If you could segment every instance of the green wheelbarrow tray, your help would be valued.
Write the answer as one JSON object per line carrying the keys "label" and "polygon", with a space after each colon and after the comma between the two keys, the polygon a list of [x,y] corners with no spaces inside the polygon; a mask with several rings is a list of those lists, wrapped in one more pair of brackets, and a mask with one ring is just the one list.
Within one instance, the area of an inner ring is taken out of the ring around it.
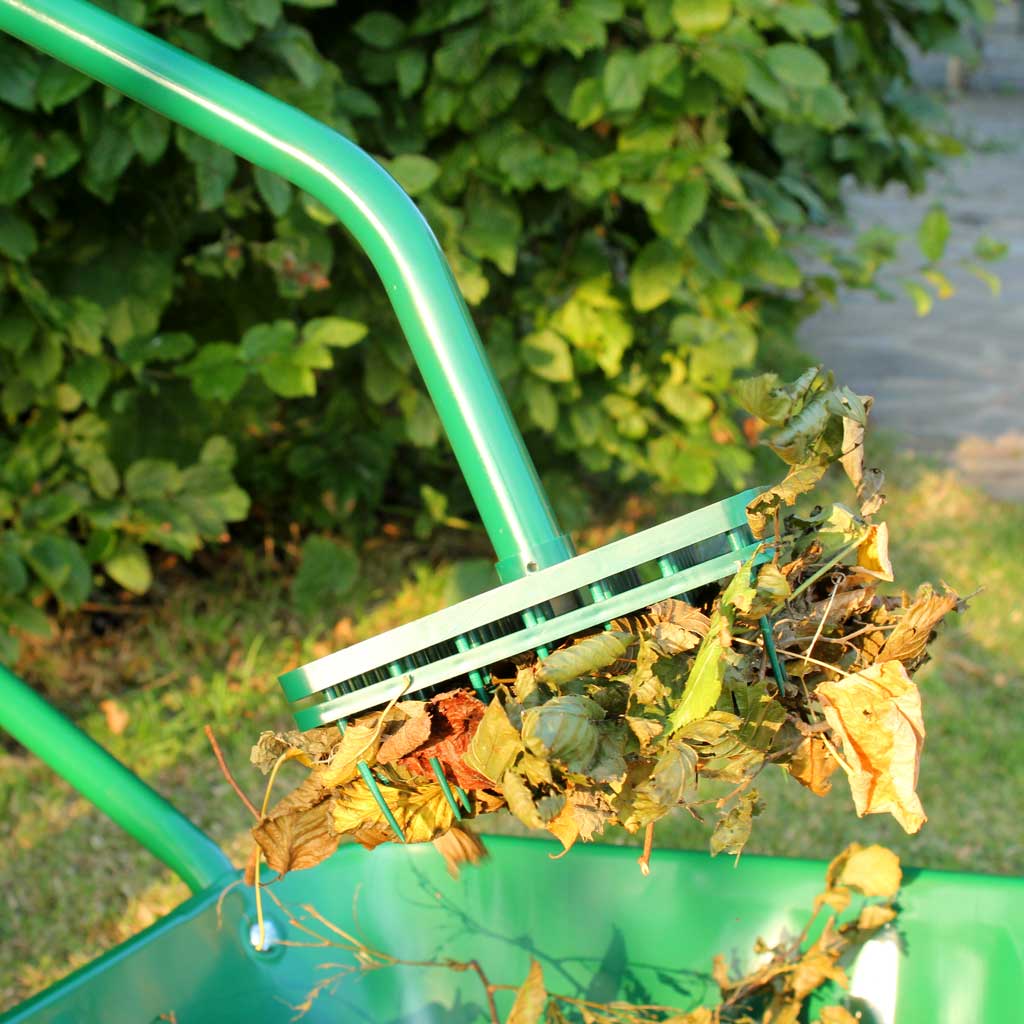
{"label": "green wheelbarrow tray", "polygon": [[[0,28],[298,185],[332,210],[372,260],[384,284],[496,553],[500,586],[485,595],[297,669],[281,680],[301,728],[343,720],[408,692],[423,695],[451,685],[471,685],[486,698],[489,663],[563,640],[668,596],[690,596],[765,554],[747,531],[744,510],[750,491],[579,557],[558,524],[444,257],[417,208],[379,164],[341,136],[305,115],[81,0],[0,0]],[[432,848],[388,845],[369,854],[349,847],[315,870],[292,873],[274,891],[289,903],[309,902],[343,928],[351,924],[353,893],[360,888],[360,920],[372,941],[401,958],[479,958],[497,982],[519,982],[532,954],[542,962],[554,991],[608,1000],[640,992],[649,1000],[689,1006],[715,997],[707,973],[712,955],[720,950],[746,964],[753,939],[797,927],[821,883],[823,864],[747,857],[736,867],[701,854],[660,852],[654,877],[644,880],[623,848],[587,847],[552,863],[547,842],[495,839],[492,859],[453,884]],[[0,666],[0,724],[141,842],[191,886],[193,898],[146,931],[9,1013],[3,1021],[284,1021],[317,981],[331,950],[288,948],[279,940],[299,938],[277,910],[270,910],[267,948],[255,950],[253,894],[238,886],[227,895],[217,924],[217,899],[238,875],[214,843],[137,777],[67,721],[15,676]],[[1007,1021],[1019,1010],[1024,992],[1024,886],[1016,880],[913,871],[908,877],[899,931],[866,948],[854,973],[855,992],[876,1020]],[[472,1021],[480,1018],[481,994],[467,975],[400,969],[357,978],[312,1005],[307,1020]],[[763,623],[765,647],[781,686],[769,623]]]}
{"label": "green wheelbarrow tray", "polygon": [[[738,865],[700,853],[659,850],[650,879],[640,876],[632,849],[607,846],[578,848],[558,862],[548,859],[558,844],[499,836],[488,840],[492,858],[454,882],[432,848],[387,845],[370,853],[349,845],[316,869],[289,874],[274,890],[289,907],[307,901],[340,928],[353,930],[353,898],[366,942],[404,959],[477,959],[495,984],[519,984],[534,956],[541,964],[551,992],[603,1001],[623,999],[688,1007],[718,1002],[709,967],[715,951],[745,969],[753,964],[753,939],[798,933],[824,877],[824,863],[744,855]],[[149,1024],[159,1019],[192,1022],[286,1022],[316,983],[333,974],[319,965],[352,961],[338,950],[273,946],[258,954],[249,942],[255,920],[250,893],[237,889],[226,895],[218,928],[218,888],[192,898],[157,924],[2,1018],[3,1024],[49,1024],[96,1021],[105,1024]],[[1024,888],[1013,879],[912,869],[906,872],[897,931],[881,934],[865,946],[851,970],[852,1008],[862,1010],[864,1024],[1006,1024],[1019,1018],[1024,952]],[[303,1021],[474,1024],[487,1018],[477,976],[440,969],[398,967],[346,978],[314,1002]],[[308,940],[271,907],[269,928],[279,939]],[[506,1015],[512,998],[499,992],[499,1011]]]}

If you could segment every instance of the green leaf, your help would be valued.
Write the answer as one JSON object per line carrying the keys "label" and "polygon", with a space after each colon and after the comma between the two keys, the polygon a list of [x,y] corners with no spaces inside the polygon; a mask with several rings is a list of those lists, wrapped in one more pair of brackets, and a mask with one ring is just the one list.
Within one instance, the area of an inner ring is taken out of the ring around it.
{"label": "green leaf", "polygon": [[546,433],[553,433],[557,427],[559,418],[559,404],[550,385],[529,375],[521,382],[520,389],[529,421]]}
{"label": "green leaf", "polygon": [[23,561],[15,549],[13,542],[7,538],[0,538],[0,594],[13,595],[21,593],[28,584],[28,574]]}
{"label": "green leaf", "polygon": [[986,235],[982,235],[976,240],[973,250],[975,258],[985,261],[995,261],[1004,258],[1008,252],[1009,248],[1006,242],[998,240]]}
{"label": "green leaf", "polygon": [[951,229],[947,213],[941,206],[932,206],[925,215],[919,227],[917,236],[920,249],[926,260],[932,263],[938,262],[943,257]]}
{"label": "green leaf", "polygon": [[233,153],[219,144],[184,129],[179,129],[176,136],[179,149],[187,156],[194,166],[199,211],[217,210],[223,206],[228,189],[236,174],[237,162]]}
{"label": "green leaf", "polygon": [[537,681],[558,687],[575,679],[592,674],[610,666],[624,656],[634,638],[631,634],[618,631],[605,631],[585,638],[567,647],[550,654],[539,663],[536,672]]}
{"label": "green leaf", "polygon": [[124,484],[127,495],[134,500],[158,499],[177,493],[182,487],[181,472],[175,464],[167,460],[145,458],[136,461],[129,466],[124,475]]}
{"label": "green leaf", "polygon": [[93,79],[55,60],[46,62],[36,84],[36,97],[43,111],[48,114],[77,97],[93,84]]}
{"label": "green leaf", "polygon": [[403,22],[397,17],[385,11],[371,11],[357,20],[351,30],[361,41],[377,49],[386,50],[392,49],[403,41],[406,31]]}
{"label": "green leaf", "polygon": [[48,637],[52,636],[52,628],[50,620],[45,613],[26,601],[16,601],[2,608],[8,623],[24,632],[37,636]]}
{"label": "green leaf", "polygon": [[778,43],[767,49],[766,58],[768,66],[778,79],[786,84],[798,89],[811,90],[828,84],[830,77],[829,67],[819,54],[805,46],[793,43]]}
{"label": "green leaf", "polygon": [[312,535],[305,540],[302,546],[300,567],[292,583],[292,597],[300,611],[306,614],[323,612],[334,621],[340,603],[356,584],[359,576],[360,562],[357,554],[349,545],[322,535]]}
{"label": "green leaf", "polygon": [[349,348],[359,343],[369,333],[366,325],[357,321],[334,316],[311,319],[303,327],[301,337],[306,342],[340,348]]}
{"label": "green leaf", "polygon": [[240,353],[245,362],[256,363],[267,360],[272,356],[287,353],[292,349],[298,334],[297,325],[292,320],[279,319],[271,323],[258,324],[250,328],[243,334],[240,346]]}
{"label": "green leaf", "polygon": [[256,27],[245,14],[238,0],[204,0],[204,10],[206,22],[212,34],[223,43],[234,49],[239,49],[252,41],[256,33]]}
{"label": "green leaf", "polygon": [[283,178],[258,166],[254,171],[254,179],[257,190],[267,207],[275,217],[282,217],[287,213],[291,205],[293,192],[290,183]]}
{"label": "green leaf", "polygon": [[0,209],[0,254],[14,261],[23,262],[35,253],[38,247],[37,235],[33,226],[27,221],[8,210]]}
{"label": "green leaf", "polygon": [[631,267],[629,279],[631,297],[634,307],[640,312],[648,312],[669,300],[682,281],[684,270],[684,262],[672,244],[664,239],[658,239],[645,245]]}
{"label": "green leaf", "polygon": [[425,79],[428,65],[426,55],[420,49],[406,49],[399,53],[396,62],[396,75],[399,88],[399,94],[402,99],[408,99],[419,91]]}
{"label": "green leaf", "polygon": [[470,253],[478,258],[491,260],[505,275],[511,275],[516,269],[518,244],[522,228],[522,220],[518,209],[512,202],[498,197],[490,192],[475,193],[468,202],[468,221],[461,237],[462,242]]}
{"label": "green leaf", "polygon": [[571,771],[585,771],[593,761],[598,749],[601,735],[595,723],[606,717],[604,709],[590,698],[576,694],[559,695],[538,706],[524,711],[522,717],[522,740],[530,752],[539,757],[548,758],[553,757],[563,761]]}
{"label": "green leaf", "polygon": [[719,31],[727,25],[732,15],[732,0],[672,0],[672,17],[679,29],[688,35],[694,36]]}
{"label": "green leaf", "polygon": [[499,699],[495,696],[488,706],[470,742],[463,759],[467,765],[495,783],[500,783],[515,758],[523,749],[520,734],[511,723]]}
{"label": "green leaf", "polygon": [[416,196],[426,191],[438,180],[442,170],[433,160],[418,154],[407,154],[395,158],[387,163],[387,168],[409,195]]}
{"label": "green leaf", "polygon": [[34,109],[37,84],[40,74],[40,58],[32,50],[5,37],[0,40],[0,68],[4,69],[0,77],[0,101],[23,111],[30,112]]}
{"label": "green leaf", "polygon": [[573,357],[569,346],[561,336],[551,329],[545,329],[526,336],[521,342],[521,353],[524,363],[531,372],[546,380],[554,382],[567,382],[574,379]]}
{"label": "green leaf", "polygon": [[18,369],[21,375],[38,388],[43,388],[55,380],[63,365],[63,348],[61,336],[53,332],[42,332],[34,336],[32,343],[20,357]]}
{"label": "green leaf", "polygon": [[190,379],[193,391],[199,398],[228,402],[239,392],[248,374],[248,368],[241,363],[238,346],[223,342],[206,343],[191,361],[178,368],[178,373]]}
{"label": "green leaf", "polygon": [[282,14],[281,0],[244,0],[245,11],[252,22],[267,29],[273,27]]}
{"label": "green leaf", "polygon": [[570,100],[568,113],[571,120],[580,128],[585,128],[595,123],[603,117],[606,111],[603,86],[596,78],[583,78],[575,86]]}
{"label": "green leaf", "polygon": [[201,450],[199,458],[202,464],[213,465],[229,470],[234,466],[237,456],[236,449],[233,443],[225,437],[218,435],[214,435],[205,442]]}
{"label": "green leaf", "polygon": [[647,85],[645,65],[637,53],[625,50],[618,50],[609,57],[605,65],[602,78],[603,92],[608,109],[613,112],[635,110],[642,102]]}
{"label": "green leaf", "polygon": [[171,131],[171,122],[163,116],[145,108],[139,108],[129,130],[132,143],[137,153],[146,164],[153,164],[163,155],[170,139]]}
{"label": "green leaf", "polygon": [[121,539],[114,554],[103,562],[104,571],[117,583],[130,592],[141,595],[147,592],[152,582],[152,572],[148,558],[141,546],[133,542]]}
{"label": "green leaf", "polygon": [[140,337],[131,341],[120,350],[121,357],[127,364],[146,364],[154,362],[175,362],[189,355],[194,351],[196,344],[192,336],[184,332],[162,332],[154,335]]}
{"label": "green leaf", "polygon": [[58,601],[66,608],[75,608],[85,600],[91,590],[92,580],[90,568],[78,544],[66,537],[46,536],[33,542],[25,555],[25,559],[31,569]]}
{"label": "green leaf", "polygon": [[539,1024],[547,1003],[547,993],[544,985],[542,969],[537,960],[531,958],[529,971],[526,979],[517,991],[513,1005],[507,1018],[505,1024]]}
{"label": "green leaf", "polygon": [[749,839],[752,828],[752,818],[761,812],[763,805],[759,800],[758,790],[752,789],[742,794],[731,809],[724,814],[717,822],[710,841],[710,850],[713,857],[723,852],[735,855],[739,855]]}
{"label": "green leaf", "polygon": [[430,399],[422,392],[417,389],[406,391],[401,397],[399,404],[404,417],[407,437],[415,446],[423,448],[432,448],[438,443],[442,432],[441,422]]}
{"label": "green leaf", "polygon": [[808,2],[787,2],[778,7],[774,14],[779,25],[792,35],[800,37],[823,38],[835,33],[839,27],[829,12],[815,0]]}

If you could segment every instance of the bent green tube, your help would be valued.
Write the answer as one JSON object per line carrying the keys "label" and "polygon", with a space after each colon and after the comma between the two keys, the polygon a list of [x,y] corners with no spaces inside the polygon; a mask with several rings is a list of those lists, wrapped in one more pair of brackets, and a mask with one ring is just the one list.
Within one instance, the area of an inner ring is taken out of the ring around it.
{"label": "bent green tube", "polygon": [[297,110],[82,0],[0,0],[0,28],[304,189],[333,211],[370,257],[383,282],[447,434],[496,553],[500,577],[506,581],[572,556],[571,543],[560,529],[443,253],[415,204],[383,168],[351,141]]}
{"label": "bent green tube", "polygon": [[195,894],[234,874],[234,867],[219,847],[161,796],[49,704],[11,671],[0,665],[0,725],[150,851],[185,882]]}

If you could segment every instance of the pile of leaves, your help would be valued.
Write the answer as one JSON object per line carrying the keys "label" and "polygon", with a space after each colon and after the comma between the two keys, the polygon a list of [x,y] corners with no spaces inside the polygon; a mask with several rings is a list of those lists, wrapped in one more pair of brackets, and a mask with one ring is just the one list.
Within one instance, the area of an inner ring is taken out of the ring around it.
{"label": "pile of leaves", "polygon": [[[793,1024],[800,1019],[806,1003],[815,993],[827,1000],[833,993],[819,991],[828,986],[849,989],[847,970],[860,948],[897,918],[896,900],[902,877],[899,859],[892,851],[877,845],[864,847],[854,842],[829,864],[824,889],[815,898],[810,916],[797,936],[784,936],[772,947],[759,937],[753,947],[759,963],[744,976],[733,978],[723,954],[715,956],[712,974],[722,997],[717,1005],[684,1010],[668,1006],[617,1001],[605,1003],[548,991],[541,963],[532,958],[527,977],[519,987],[493,983],[479,961],[437,960],[405,961],[374,947],[331,922],[309,905],[296,914],[277,901],[303,938],[299,944],[338,948],[354,955],[355,965],[325,964],[332,972],[316,984],[296,1010],[301,1018],[319,996],[349,975],[402,966],[436,968],[475,973],[484,987],[491,1024],[502,1024],[494,997],[498,991],[515,990],[515,997],[504,1024],[564,1024],[581,1018],[587,1024]],[[822,1007],[816,1020],[820,1024],[855,1024],[860,1019],[839,1003]],[[828,916],[813,941],[809,941],[816,921],[826,907]]]}
{"label": "pile of leaves", "polygon": [[[282,735],[263,733],[252,758],[266,772],[293,758],[312,769],[304,782],[263,816],[254,829],[254,854],[279,873],[310,866],[331,853],[346,834],[368,847],[397,838],[356,766],[364,760],[379,779],[388,806],[409,842],[439,840],[455,826],[454,812],[430,768],[435,758],[450,782],[468,793],[475,815],[505,807],[528,827],[553,833],[567,850],[579,839],[590,840],[612,824],[636,834],[678,807],[714,821],[710,852],[740,853],[763,806],[754,783],[766,765],[776,764],[818,795],[828,792],[837,767],[847,775],[857,815],[890,812],[910,834],[927,819],[915,786],[925,733],[919,691],[910,676],[924,662],[935,625],[962,603],[956,594],[922,586],[915,595],[886,596],[878,587],[893,580],[886,524],[874,520],[883,503],[881,471],[864,468],[863,439],[870,401],[836,385],[830,375],[813,368],[788,386],[769,375],[746,381],[741,394],[763,439],[789,466],[785,479],[756,498],[748,508],[749,524],[771,558],[758,565],[756,554],[723,588],[699,605],[671,599],[559,647],[542,659],[526,656],[503,677],[494,672],[495,694],[487,706],[461,688],[421,701],[401,701],[349,723],[343,733],[330,728]],[[856,489],[856,504],[789,510],[836,463]],[[443,842],[450,857],[479,852],[461,829]],[[780,667],[776,676],[764,632],[770,631]]]}

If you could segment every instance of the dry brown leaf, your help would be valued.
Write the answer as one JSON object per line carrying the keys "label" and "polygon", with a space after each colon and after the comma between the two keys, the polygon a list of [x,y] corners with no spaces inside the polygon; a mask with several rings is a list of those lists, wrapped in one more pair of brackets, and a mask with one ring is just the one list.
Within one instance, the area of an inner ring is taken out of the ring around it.
{"label": "dry brown leaf", "polygon": [[626,715],[625,720],[630,729],[640,742],[641,748],[646,747],[650,742],[664,731],[664,724],[650,718],[631,716]]}
{"label": "dry brown leaf", "polygon": [[918,591],[913,602],[900,618],[896,627],[889,635],[879,654],[879,661],[898,660],[913,670],[923,659],[927,644],[933,630],[940,620],[959,605],[958,595],[951,590],[941,595],[935,594],[931,587],[925,584]]}
{"label": "dry brown leaf", "polygon": [[381,764],[387,764],[398,760],[408,755],[427,742],[432,728],[432,718],[426,702],[409,701],[400,703],[393,709],[394,714],[385,727],[381,744],[376,755],[376,761]]}
{"label": "dry brown leaf", "polygon": [[822,1009],[817,1024],[861,1024],[861,1021],[842,1006],[836,1005],[834,1006],[826,1007]]}
{"label": "dry brown leaf", "polygon": [[326,760],[334,748],[341,742],[342,736],[336,726],[316,728],[303,733],[295,730],[279,733],[263,731],[251,751],[250,760],[264,774],[268,774],[281,755],[291,750],[299,752],[295,757],[307,767],[312,767],[315,763]]}
{"label": "dry brown leaf", "polygon": [[919,691],[899,661],[888,661],[871,666],[856,674],[838,680],[819,684],[816,690],[829,725],[842,746],[842,766],[848,777],[858,816],[890,811],[908,833],[916,833],[927,818],[915,790],[922,747],[925,735]]}
{"label": "dry brown leaf", "polygon": [[839,766],[820,737],[812,736],[803,739],[787,765],[789,773],[799,782],[818,796],[823,796],[831,790],[830,777]]}
{"label": "dry brown leaf", "polygon": [[493,787],[493,782],[464,763],[464,755],[485,712],[485,705],[469,691],[456,690],[432,698],[430,702],[432,729],[427,743],[401,759],[398,763],[421,776],[432,778],[434,773],[430,763],[431,757],[437,757],[448,780],[467,790],[474,790]]}
{"label": "dry brown leaf", "polygon": [[312,867],[334,853],[341,838],[329,832],[326,805],[322,803],[307,808],[264,820],[252,830],[254,840],[262,851],[264,860],[269,867],[280,874]]}
{"label": "dry brown leaf", "polygon": [[130,722],[131,716],[121,703],[112,699],[105,699],[98,704],[105,717],[107,727],[113,735],[121,735],[125,730]]}
{"label": "dry brown leaf", "polygon": [[833,980],[846,989],[849,983],[845,971],[835,963],[834,957],[813,946],[795,968],[789,982],[798,1001],[804,999],[827,980]]}
{"label": "dry brown leaf", "polygon": [[453,825],[447,832],[435,838],[432,843],[444,859],[449,873],[453,878],[458,879],[461,866],[465,864],[477,864],[488,857],[488,852],[482,840],[473,832],[458,825]]}

